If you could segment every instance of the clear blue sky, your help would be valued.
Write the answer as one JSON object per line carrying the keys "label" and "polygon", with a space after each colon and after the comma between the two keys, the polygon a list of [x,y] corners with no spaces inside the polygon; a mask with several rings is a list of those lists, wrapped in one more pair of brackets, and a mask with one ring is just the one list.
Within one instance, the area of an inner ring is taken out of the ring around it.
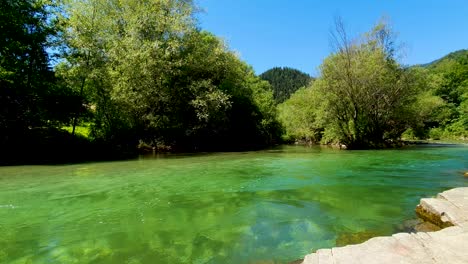
{"label": "clear blue sky", "polygon": [[383,15],[390,18],[392,26],[398,34],[398,40],[404,43],[404,56],[401,61],[408,65],[430,62],[456,50],[468,48],[468,0],[370,0],[366,1],[286,0],[195,0],[204,11],[198,15],[201,27],[225,39],[231,49],[239,53],[242,59],[254,67],[257,74],[275,66],[287,66],[299,69],[313,75],[317,75],[317,68],[321,62],[332,50],[330,46],[329,34],[336,16],[342,17],[350,33],[354,35],[368,31]]}

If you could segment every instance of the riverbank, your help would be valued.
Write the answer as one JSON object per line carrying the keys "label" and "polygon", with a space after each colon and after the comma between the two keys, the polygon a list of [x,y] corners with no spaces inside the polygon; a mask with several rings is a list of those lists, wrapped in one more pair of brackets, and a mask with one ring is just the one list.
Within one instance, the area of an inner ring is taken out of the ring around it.
{"label": "riverbank", "polygon": [[400,233],[387,237],[376,237],[357,245],[350,245],[343,247],[337,247],[330,249],[320,249],[304,258],[303,264],[346,263],[462,263],[468,263],[468,253],[466,250],[468,243],[468,187],[462,187],[449,190],[438,194],[436,198],[422,198],[416,209],[417,214],[423,219],[444,229],[434,232]]}
{"label": "riverbank", "polygon": [[22,134],[18,134],[14,137],[10,137],[8,141],[0,142],[0,166],[31,165],[50,165],[80,163],[104,161],[121,160],[134,158],[138,156],[137,150],[132,151],[128,148],[124,146],[114,145],[108,143],[97,141],[92,141],[82,136],[78,135],[74,136],[68,132],[60,129],[50,128],[41,128],[28,130]]}

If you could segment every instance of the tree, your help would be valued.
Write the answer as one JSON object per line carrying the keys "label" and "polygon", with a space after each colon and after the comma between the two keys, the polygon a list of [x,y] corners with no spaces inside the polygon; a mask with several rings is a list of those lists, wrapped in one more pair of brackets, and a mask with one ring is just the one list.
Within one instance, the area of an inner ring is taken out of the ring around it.
{"label": "tree", "polygon": [[24,1],[2,1],[2,7],[0,13],[0,83],[1,87],[0,94],[0,124],[2,136],[2,141],[7,139],[8,135],[14,134],[17,131],[23,131],[29,126],[37,126],[41,121],[41,109],[38,108],[41,99],[40,96],[44,88],[51,79],[52,75],[47,66],[47,55],[43,49],[50,31],[46,24],[44,11],[41,6],[35,6],[33,1]]}
{"label": "tree", "polygon": [[287,100],[278,106],[279,112],[279,119],[285,128],[285,132],[284,139],[287,141],[303,141],[309,143],[317,143],[321,141],[323,130],[323,126],[318,118],[321,116],[320,111],[321,98],[320,97],[315,90],[313,83],[311,86],[305,87],[298,90]]}
{"label": "tree", "polygon": [[50,3],[32,0],[3,0],[1,4],[0,19],[0,144],[13,144],[24,139],[29,132],[34,128],[51,126],[58,122],[68,122],[68,112],[79,106],[76,96],[65,87],[58,84],[53,72],[49,66],[49,57],[46,50],[51,46],[50,40],[55,35],[54,20],[48,10],[53,7]]}
{"label": "tree", "polygon": [[[360,39],[352,41],[348,38],[342,22],[338,20],[336,24],[336,30],[333,36],[336,51],[327,58],[320,67],[320,75],[309,90],[301,91],[298,96],[294,96],[281,107],[280,117],[284,120],[290,118],[286,123],[286,127],[291,135],[315,139],[320,138],[323,143],[337,143],[346,145],[349,149],[364,148],[379,148],[400,138],[401,133],[408,128],[415,115],[413,105],[416,100],[417,90],[410,71],[400,66],[394,57],[395,51],[391,31],[385,23],[378,24],[375,28]],[[293,114],[301,108],[307,108],[306,112],[311,112],[309,119]]]}
{"label": "tree", "polygon": [[182,0],[111,1],[105,0],[91,0],[83,1],[71,0],[64,8],[66,14],[64,32],[67,47],[64,62],[60,68],[65,78],[80,94],[84,93],[93,107],[94,117],[93,134],[95,138],[131,148],[136,145],[177,150],[189,150],[235,148],[250,145],[263,145],[273,140],[272,130],[278,128],[270,86],[254,75],[252,69],[240,60],[215,36],[197,28],[193,13],[197,10],[192,1]]}
{"label": "tree", "polygon": [[338,50],[325,60],[321,67],[321,83],[318,87],[318,92],[323,94],[327,111],[327,123],[324,133],[350,148],[356,148],[379,147],[385,143],[399,138],[402,132],[406,130],[412,117],[411,106],[415,100],[416,92],[409,72],[398,64],[394,57],[395,49],[390,28],[384,23],[380,23],[370,32],[365,35],[363,39],[353,42],[348,39],[342,23],[338,20],[336,27],[335,44]]}

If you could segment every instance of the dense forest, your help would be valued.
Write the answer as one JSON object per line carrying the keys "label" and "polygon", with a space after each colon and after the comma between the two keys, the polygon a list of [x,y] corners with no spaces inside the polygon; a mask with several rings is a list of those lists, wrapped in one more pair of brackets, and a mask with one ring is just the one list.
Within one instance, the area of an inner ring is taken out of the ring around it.
{"label": "dense forest", "polygon": [[[277,144],[282,140],[344,145],[349,148],[378,148],[392,145],[401,139],[434,138],[466,139],[468,135],[468,51],[462,50],[429,64],[411,67],[402,66],[397,60],[393,33],[385,23],[380,23],[368,33],[351,40],[340,23],[336,25],[334,50],[320,67],[320,74],[314,82],[309,75],[290,68],[274,68],[257,77],[249,65],[242,61],[218,37],[201,29],[196,18],[198,7],[190,0],[145,1],[91,0],[40,1],[32,0],[3,0],[0,13],[0,159],[20,160],[38,157],[53,160],[63,158],[93,158],[114,153],[133,153],[138,150],[165,151],[207,151],[253,149]],[[21,154],[27,150],[28,158]]]}
{"label": "dense forest", "polygon": [[296,69],[291,68],[287,67],[274,67],[259,75],[261,79],[268,81],[271,85],[273,90],[273,94],[274,98],[277,103],[281,103],[288,99],[295,92],[300,88],[304,87],[309,85],[313,78],[307,74]]}
{"label": "dense forest", "polygon": [[433,107],[426,109],[425,118],[405,132],[403,136],[409,139],[445,139],[468,140],[468,50],[461,50],[450,53],[442,58],[428,64],[413,67],[413,71],[417,72],[425,81],[425,97],[429,100],[424,103]]}

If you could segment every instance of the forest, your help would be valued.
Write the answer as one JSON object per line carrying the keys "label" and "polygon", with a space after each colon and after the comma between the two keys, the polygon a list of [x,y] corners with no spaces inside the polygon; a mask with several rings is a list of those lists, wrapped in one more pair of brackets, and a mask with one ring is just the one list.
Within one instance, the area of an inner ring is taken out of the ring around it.
{"label": "forest", "polygon": [[296,92],[300,88],[308,86],[311,82],[314,79],[306,73],[299,71],[299,70],[287,67],[275,67],[259,75],[262,79],[267,81],[270,83],[274,98],[277,103],[281,103],[290,98],[290,96]]}
{"label": "forest", "polygon": [[[412,66],[402,65],[397,58],[398,49],[391,26],[381,21],[368,32],[356,37],[349,36],[339,21],[335,23],[334,50],[323,62],[315,79],[293,68],[274,68],[260,75],[238,57],[222,39],[200,28],[196,15],[199,9],[192,0],[119,1],[115,0],[65,0],[59,1],[3,0],[0,13],[0,160],[47,159],[118,156],[139,151],[185,152],[200,151],[230,151],[262,148],[285,142],[303,142],[342,145],[349,149],[380,148],[397,145],[403,139],[447,139],[466,140],[468,136],[468,50],[457,51],[429,64]],[[22,154],[26,149],[30,154],[28,158]]]}

